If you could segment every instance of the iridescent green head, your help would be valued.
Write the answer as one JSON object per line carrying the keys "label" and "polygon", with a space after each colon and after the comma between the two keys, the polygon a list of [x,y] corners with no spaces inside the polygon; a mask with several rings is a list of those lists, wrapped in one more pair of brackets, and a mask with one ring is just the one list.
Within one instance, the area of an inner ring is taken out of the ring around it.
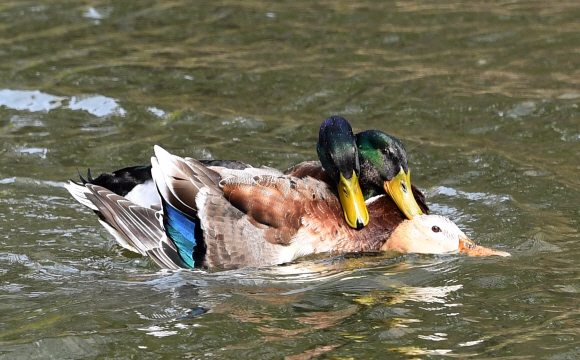
{"label": "iridescent green head", "polygon": [[322,124],[319,133],[319,139],[317,145],[317,152],[322,165],[329,176],[337,186],[339,198],[342,206],[347,223],[352,227],[356,229],[360,229],[367,225],[369,220],[368,211],[364,202],[363,194],[360,188],[358,177],[360,172],[360,166],[356,144],[356,140],[351,127],[347,120],[338,116],[327,118]]}
{"label": "iridescent green head", "polygon": [[408,165],[407,154],[401,141],[394,137],[378,130],[369,130],[356,134],[356,140],[361,168],[360,183],[365,192],[365,199],[385,192],[390,195],[404,214],[410,219],[422,213],[412,193],[410,178],[410,173]]}

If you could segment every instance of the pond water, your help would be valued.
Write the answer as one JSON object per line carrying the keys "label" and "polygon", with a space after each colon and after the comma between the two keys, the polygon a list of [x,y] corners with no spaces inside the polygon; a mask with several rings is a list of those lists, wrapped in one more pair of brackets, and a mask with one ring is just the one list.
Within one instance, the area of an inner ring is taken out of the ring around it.
{"label": "pond water", "polygon": [[[580,358],[580,236],[578,232],[580,213],[580,8],[576,1],[427,1],[216,1],[103,1],[51,0],[3,2],[0,14],[0,359],[371,359],[446,358],[571,359]],[[330,115],[343,115],[357,131],[377,128],[401,138],[408,150],[413,183],[424,190],[433,212],[449,216],[477,243],[511,252],[512,258],[471,258],[463,256],[375,255],[302,260],[290,266],[218,272],[160,270],[152,262],[120,249],[91,212],[75,202],[61,186],[89,166],[96,173],[149,162],[154,143],[174,153],[199,158],[232,159],[284,169],[300,161],[315,159],[318,125]]]}

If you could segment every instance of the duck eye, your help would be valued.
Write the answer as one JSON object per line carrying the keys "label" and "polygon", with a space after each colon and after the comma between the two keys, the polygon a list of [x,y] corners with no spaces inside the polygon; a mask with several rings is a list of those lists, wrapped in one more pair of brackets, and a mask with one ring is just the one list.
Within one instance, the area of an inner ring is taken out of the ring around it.
{"label": "duck eye", "polygon": [[432,229],[432,231],[436,233],[441,232],[441,229],[437,226],[433,226]]}

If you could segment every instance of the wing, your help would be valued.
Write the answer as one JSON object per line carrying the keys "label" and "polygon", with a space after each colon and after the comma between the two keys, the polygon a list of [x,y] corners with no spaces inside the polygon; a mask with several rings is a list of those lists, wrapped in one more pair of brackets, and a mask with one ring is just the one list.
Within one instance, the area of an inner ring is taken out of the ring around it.
{"label": "wing", "polygon": [[82,185],[71,181],[65,186],[77,201],[95,211],[106,229],[113,235],[120,245],[127,249],[144,255],[148,255],[160,266],[164,268],[177,269],[185,267],[174,245],[166,236],[160,221],[160,212],[147,207],[140,206],[98,185],[88,184]]}
{"label": "wing", "polygon": [[271,176],[271,174],[282,175],[279,171],[272,169],[245,168],[244,171],[213,166],[208,168],[197,160],[188,158],[184,159],[173,155],[159,147],[155,147],[156,158],[152,158],[153,169],[152,174],[165,203],[190,217],[199,219],[204,238],[196,238],[198,245],[203,243],[199,250],[204,252],[203,265],[211,267],[231,268],[272,265],[280,262],[280,253],[283,252],[282,246],[268,242],[266,233],[273,231],[271,225],[257,222],[252,216],[245,211],[243,206],[237,207],[232,203],[230,198],[222,189],[226,177],[231,182],[245,184],[250,183],[255,176]]}
{"label": "wing", "polygon": [[328,184],[333,188],[335,185],[324,169],[319,161],[307,161],[295,165],[284,172],[284,174],[292,176],[299,178],[304,178],[308,176],[313,178],[324,182]]}

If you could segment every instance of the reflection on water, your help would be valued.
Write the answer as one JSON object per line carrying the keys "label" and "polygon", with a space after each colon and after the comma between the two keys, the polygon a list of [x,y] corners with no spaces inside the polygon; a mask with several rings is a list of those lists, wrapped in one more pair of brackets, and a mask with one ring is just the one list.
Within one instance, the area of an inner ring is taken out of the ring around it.
{"label": "reflection on water", "polygon": [[115,113],[119,115],[123,115],[127,112],[124,109],[120,108],[115,100],[104,96],[99,96],[87,97],[80,100],[73,96],[70,101],[68,108],[72,110],[84,110],[88,112],[93,115],[100,117],[109,115]]}
{"label": "reflection on water", "polygon": [[27,110],[32,112],[41,111],[48,111],[61,106],[61,103],[65,98],[42,93],[38,90],[32,91],[27,91],[3,89],[4,90],[0,90],[0,105],[17,110]]}
{"label": "reflection on water", "polygon": [[462,288],[462,285],[452,285],[454,286],[434,287],[402,287],[396,291],[398,293],[389,293],[387,294],[371,292],[354,300],[356,302],[361,304],[370,305],[383,301],[393,304],[406,301],[412,301],[430,303],[441,303],[448,307],[457,306],[460,304],[445,304],[445,297],[451,292],[456,291]]}
{"label": "reflection on water", "polygon": [[[0,312],[0,359],[131,358],[261,359],[483,357],[566,359],[578,357],[580,318],[577,310],[580,180],[578,50],[580,9],[574,1],[489,3],[470,1],[458,3],[408,2],[208,2],[162,1],[82,4],[68,0],[32,5],[26,2],[5,3],[0,12],[4,24],[0,29]],[[151,261],[121,250],[86,209],[72,201],[61,185],[89,167],[96,173],[148,162],[156,143],[179,155],[201,158],[233,159],[284,169],[300,161],[314,159],[318,126],[325,117],[338,114],[348,118],[356,131],[377,127],[402,139],[408,149],[414,184],[424,189],[432,211],[451,217],[476,243],[512,252],[510,259],[476,259],[457,255],[433,256],[374,254],[304,259],[290,266],[222,272],[160,271]]]}
{"label": "reflection on water", "polygon": [[[66,97],[59,97],[42,93],[38,90],[32,91],[24,91],[4,89],[0,91],[0,106],[5,106],[8,108],[18,110],[27,110],[31,112],[43,111],[47,112],[62,106],[62,102],[69,99]],[[72,96],[69,101],[67,108],[71,110],[83,110],[95,116],[101,117],[113,114],[123,115],[127,112],[117,104],[116,100],[103,96],[89,96],[78,100],[76,96]]]}

